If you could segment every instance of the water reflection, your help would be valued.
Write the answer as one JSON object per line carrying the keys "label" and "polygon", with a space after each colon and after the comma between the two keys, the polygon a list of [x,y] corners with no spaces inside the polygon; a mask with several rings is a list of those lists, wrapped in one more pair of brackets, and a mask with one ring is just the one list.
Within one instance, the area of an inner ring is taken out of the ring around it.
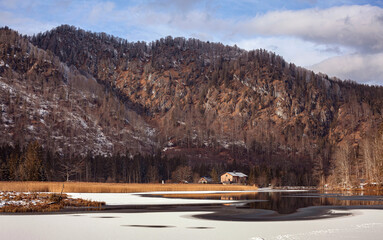
{"label": "water reflection", "polygon": [[313,206],[360,206],[379,205],[383,205],[383,199],[382,192],[329,192],[312,191],[308,192],[263,192],[241,193],[228,193],[220,194],[222,193],[206,194],[187,194],[167,195],[163,195],[163,197],[202,199],[241,200],[247,200],[251,202],[239,208],[244,208],[263,209],[276,211],[280,214],[290,214],[296,212],[298,209]]}

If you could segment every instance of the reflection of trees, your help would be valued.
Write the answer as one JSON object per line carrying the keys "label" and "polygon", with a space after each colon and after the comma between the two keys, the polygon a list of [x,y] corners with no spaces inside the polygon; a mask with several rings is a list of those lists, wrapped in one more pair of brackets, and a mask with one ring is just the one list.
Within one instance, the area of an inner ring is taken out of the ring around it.
{"label": "reflection of trees", "polygon": [[[264,202],[255,202],[247,204],[251,208],[272,210],[277,212],[280,214],[287,214],[294,213],[298,209],[313,206],[363,206],[378,205],[382,205],[383,203],[382,201],[370,200],[358,200],[344,199],[341,195],[327,196],[323,196],[318,194],[312,195],[299,195],[301,196],[288,195],[281,193],[260,193],[256,196],[258,200],[268,200]],[[349,197],[357,199],[356,196]]]}

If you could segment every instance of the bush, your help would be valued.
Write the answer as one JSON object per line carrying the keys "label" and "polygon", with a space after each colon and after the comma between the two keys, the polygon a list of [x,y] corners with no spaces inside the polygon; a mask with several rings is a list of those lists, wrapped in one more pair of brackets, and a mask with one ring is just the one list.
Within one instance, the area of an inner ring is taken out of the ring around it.
{"label": "bush", "polygon": [[53,202],[57,202],[57,203],[61,202],[62,198],[62,196],[57,194],[52,194],[51,196],[50,194],[49,200]]}

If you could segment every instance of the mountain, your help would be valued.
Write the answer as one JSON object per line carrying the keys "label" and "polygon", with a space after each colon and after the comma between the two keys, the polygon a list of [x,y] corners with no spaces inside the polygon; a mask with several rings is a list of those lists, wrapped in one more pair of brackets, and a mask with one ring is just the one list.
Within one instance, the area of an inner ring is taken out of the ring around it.
{"label": "mountain", "polygon": [[331,79],[326,74],[317,74],[284,61],[283,58],[265,50],[245,51],[236,47],[190,39],[166,37],[151,43],[139,42],[134,43],[102,33],[92,33],[70,26],[64,25],[32,37],[22,37],[8,29],[1,29],[1,83],[2,99],[2,119],[0,125],[6,136],[2,142],[26,142],[30,139],[36,139],[49,149],[65,153],[85,154],[90,151],[93,155],[123,153],[127,151],[148,154],[160,151],[170,157],[181,157],[188,160],[190,166],[205,163],[231,164],[261,178],[262,173],[267,173],[267,182],[275,181],[279,184],[304,184],[309,185],[327,182],[355,182],[362,178],[376,181],[383,177],[382,170],[372,170],[382,166],[382,126],[383,87],[361,85],[354,82]]}
{"label": "mountain", "polygon": [[138,148],[142,146],[145,151],[150,151],[153,144],[152,128],[124,103],[111,93],[111,90],[100,84],[91,76],[82,74],[79,70],[72,66],[68,66],[51,53],[34,46],[26,37],[22,37],[12,30],[4,28],[0,30],[0,96],[1,106],[0,129],[2,134],[1,143],[17,143],[23,146],[30,141],[36,140],[49,149],[62,154],[72,153],[81,154],[89,153],[104,155],[117,151],[125,151],[127,146]]}

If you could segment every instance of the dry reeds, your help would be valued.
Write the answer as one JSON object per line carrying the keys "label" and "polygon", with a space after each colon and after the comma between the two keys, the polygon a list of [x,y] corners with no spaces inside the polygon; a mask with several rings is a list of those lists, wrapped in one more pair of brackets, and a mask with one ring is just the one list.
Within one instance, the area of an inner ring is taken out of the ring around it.
{"label": "dry reeds", "polygon": [[54,212],[59,211],[65,208],[70,209],[93,210],[101,210],[103,205],[105,205],[105,202],[99,202],[81,199],[76,199],[68,198],[67,194],[43,193],[31,193],[9,192],[0,192],[0,200],[4,203],[0,207],[0,212],[12,213],[21,212]]}
{"label": "dry reeds", "polygon": [[234,185],[208,184],[138,184],[116,183],[105,183],[83,182],[33,182],[0,182],[0,191],[32,192],[61,192],[64,184],[64,192],[69,193],[124,193],[143,192],[166,191],[249,191],[258,189],[254,186]]}

